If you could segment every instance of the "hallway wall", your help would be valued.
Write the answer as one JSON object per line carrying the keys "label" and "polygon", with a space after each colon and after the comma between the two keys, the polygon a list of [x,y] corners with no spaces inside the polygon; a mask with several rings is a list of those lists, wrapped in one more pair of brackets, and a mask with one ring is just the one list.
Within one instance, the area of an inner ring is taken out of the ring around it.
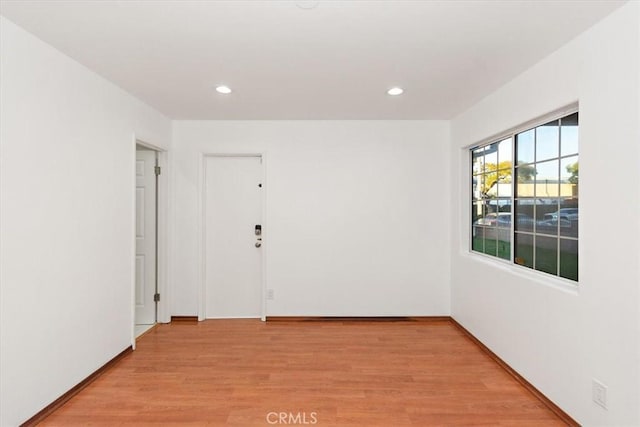
{"label": "hallway wall", "polygon": [[0,16],[0,283],[0,426],[15,426],[28,419],[130,345],[132,341],[134,256],[134,137],[168,149],[170,138],[170,120],[94,73]]}
{"label": "hallway wall", "polygon": [[173,126],[172,157],[173,212],[172,297],[174,315],[195,315],[198,311],[201,276],[200,218],[202,153],[266,153],[266,214],[264,231],[267,287],[274,290],[275,299],[267,301],[267,316],[408,316],[449,315],[448,261],[449,187],[447,182],[449,125],[447,121],[175,121]]}

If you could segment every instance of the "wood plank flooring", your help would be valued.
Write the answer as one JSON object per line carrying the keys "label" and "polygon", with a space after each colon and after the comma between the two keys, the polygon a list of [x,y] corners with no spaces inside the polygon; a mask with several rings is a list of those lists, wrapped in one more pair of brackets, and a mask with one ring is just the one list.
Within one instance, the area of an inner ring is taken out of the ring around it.
{"label": "wood plank flooring", "polygon": [[138,341],[137,350],[122,360],[39,425],[46,426],[104,425],[251,426],[292,425],[342,426],[543,426],[565,425],[554,414],[483,352],[449,321],[427,322],[334,321],[318,322],[261,322],[257,320],[211,320],[198,323],[176,323],[157,326]]}

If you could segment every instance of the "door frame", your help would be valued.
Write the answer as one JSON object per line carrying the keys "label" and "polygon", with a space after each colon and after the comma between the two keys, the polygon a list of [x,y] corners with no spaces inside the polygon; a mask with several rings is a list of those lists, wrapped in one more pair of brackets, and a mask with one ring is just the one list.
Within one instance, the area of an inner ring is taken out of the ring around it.
{"label": "door frame", "polygon": [[135,228],[136,220],[136,149],[138,145],[157,152],[158,165],[161,169],[161,173],[158,177],[157,188],[157,261],[158,265],[157,278],[157,291],[160,295],[160,300],[157,304],[157,316],[156,323],[170,323],[169,308],[169,296],[167,279],[168,275],[168,223],[169,201],[169,175],[168,170],[169,156],[167,150],[138,138],[134,133],[131,148],[132,169],[131,178],[132,213],[131,218],[132,253],[131,302],[132,317],[131,326],[131,339],[132,349],[136,348],[135,323],[135,287],[136,276],[135,262],[136,244],[136,232]]}
{"label": "door frame", "polygon": [[262,185],[262,236],[263,239],[261,269],[261,284],[260,288],[261,292],[261,320],[266,321],[266,263],[268,251],[268,234],[266,201],[267,201],[266,169],[267,165],[266,157],[266,152],[218,152],[214,153],[201,153],[199,164],[199,191],[198,206],[199,216],[197,225],[199,236],[199,284],[200,282],[198,309],[198,321],[206,320],[206,214],[205,210],[206,206],[206,162],[208,158],[221,157],[226,157],[230,158],[237,157],[256,157],[261,158],[262,169],[261,171],[262,177],[261,181]]}

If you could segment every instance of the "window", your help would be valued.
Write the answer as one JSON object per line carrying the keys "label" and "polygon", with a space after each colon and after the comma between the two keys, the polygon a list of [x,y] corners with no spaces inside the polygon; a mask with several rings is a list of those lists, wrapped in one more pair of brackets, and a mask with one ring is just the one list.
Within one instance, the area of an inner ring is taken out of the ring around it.
{"label": "window", "polygon": [[472,188],[471,205],[471,247],[472,251],[512,261],[516,264],[578,282],[578,220],[579,216],[578,193],[579,176],[578,141],[578,111],[531,128],[524,128],[495,141],[471,149]]}

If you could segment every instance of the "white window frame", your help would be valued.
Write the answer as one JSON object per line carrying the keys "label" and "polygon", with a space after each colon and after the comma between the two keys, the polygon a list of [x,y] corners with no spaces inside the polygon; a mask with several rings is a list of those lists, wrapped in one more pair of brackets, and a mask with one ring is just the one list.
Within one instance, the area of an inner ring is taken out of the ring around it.
{"label": "white window frame", "polygon": [[[549,279],[565,288],[568,284],[570,290],[576,289],[579,283],[580,277],[579,271],[577,281],[563,277],[558,274],[552,274],[515,263],[515,221],[513,217],[516,202],[515,191],[516,169],[516,135],[553,121],[579,112],[579,103],[576,102],[504,131],[465,147],[467,158],[465,175],[467,179],[468,191],[464,205],[467,212],[471,212],[473,204],[473,150],[511,138],[511,145],[512,161],[511,170],[512,184],[510,202],[512,219],[509,230],[510,234],[510,257],[506,259],[473,250],[473,228],[472,217],[468,215],[465,226],[468,234],[467,245],[467,254],[500,265],[511,267],[520,273],[530,274],[539,278]],[[580,247],[578,243],[578,267],[580,264]],[[562,155],[558,155],[558,162],[562,159]],[[558,234],[558,246],[560,243],[560,235]],[[535,231],[526,234],[536,235]],[[572,240],[580,241],[579,237]],[[534,160],[534,164],[538,163]]]}

